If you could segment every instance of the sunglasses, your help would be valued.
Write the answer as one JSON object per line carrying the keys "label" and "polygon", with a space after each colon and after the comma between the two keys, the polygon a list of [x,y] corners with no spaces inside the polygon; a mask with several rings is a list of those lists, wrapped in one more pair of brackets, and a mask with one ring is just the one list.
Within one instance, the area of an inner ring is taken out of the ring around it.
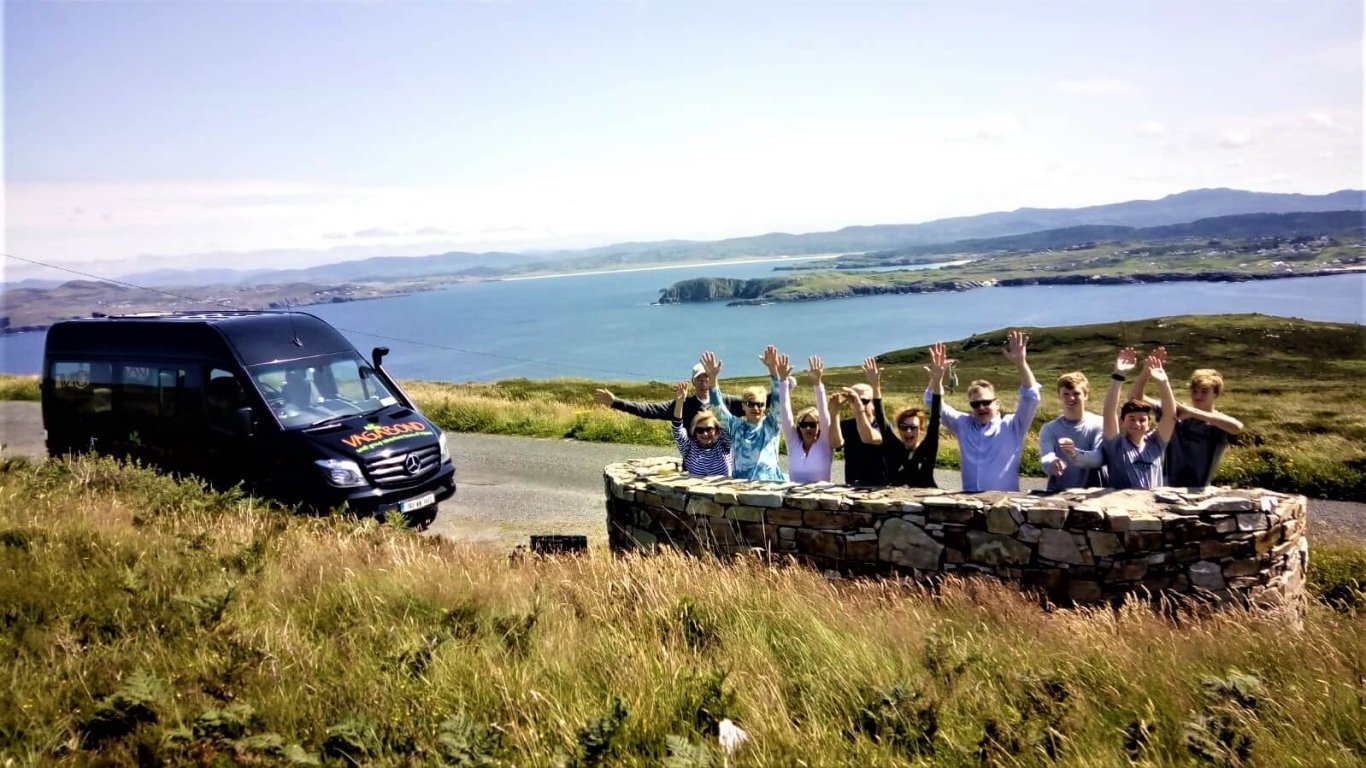
{"label": "sunglasses", "polygon": [[743,406],[751,408],[761,408],[766,406],[766,403],[762,402],[750,401],[743,401]]}
{"label": "sunglasses", "polygon": [[919,424],[903,423],[898,424],[898,429],[902,431],[911,432],[919,431],[921,427]]}
{"label": "sunglasses", "polygon": [[819,426],[817,422],[803,421],[799,422],[798,426],[803,429],[815,429]]}
{"label": "sunglasses", "polygon": [[866,398],[859,398],[863,405],[868,405],[874,402],[870,399]]}
{"label": "sunglasses", "polygon": [[989,406],[995,402],[995,398],[990,399],[972,400],[968,402],[972,409],[977,409]]}
{"label": "sunglasses", "polygon": [[701,426],[696,428],[695,428],[694,432],[700,434],[705,433],[709,433],[717,431],[717,427],[713,426]]}

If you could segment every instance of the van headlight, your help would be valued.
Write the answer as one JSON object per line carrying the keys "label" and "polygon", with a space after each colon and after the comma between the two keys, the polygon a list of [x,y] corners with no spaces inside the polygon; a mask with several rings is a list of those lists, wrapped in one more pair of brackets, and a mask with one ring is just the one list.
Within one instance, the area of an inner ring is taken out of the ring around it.
{"label": "van headlight", "polygon": [[451,457],[448,446],[446,434],[442,431],[438,437],[438,441],[440,452],[440,459],[441,463],[446,463],[451,461]]}
{"label": "van headlight", "polygon": [[349,487],[366,485],[367,483],[358,465],[354,461],[337,459],[316,460],[314,464],[319,467],[330,484],[339,487]]}

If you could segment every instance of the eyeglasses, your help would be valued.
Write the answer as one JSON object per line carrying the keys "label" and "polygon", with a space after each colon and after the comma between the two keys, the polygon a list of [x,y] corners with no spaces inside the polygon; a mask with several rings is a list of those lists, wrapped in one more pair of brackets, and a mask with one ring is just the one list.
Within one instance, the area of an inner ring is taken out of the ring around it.
{"label": "eyeglasses", "polygon": [[798,423],[799,428],[806,429],[815,429],[819,426],[817,422],[803,421]]}
{"label": "eyeglasses", "polygon": [[709,433],[717,431],[717,427],[713,426],[699,426],[694,429],[694,432],[700,434],[705,433]]}
{"label": "eyeglasses", "polygon": [[750,401],[743,401],[743,406],[751,408],[760,408],[765,407],[766,403],[762,402]]}
{"label": "eyeglasses", "polygon": [[919,424],[906,423],[898,424],[898,429],[902,431],[911,432],[918,432],[921,428]]}
{"label": "eyeglasses", "polygon": [[969,404],[972,409],[977,409],[987,407],[995,402],[995,398],[987,399],[973,400],[969,401]]}
{"label": "eyeglasses", "polygon": [[868,405],[872,403],[872,400],[867,398],[860,398],[860,400],[864,405]]}

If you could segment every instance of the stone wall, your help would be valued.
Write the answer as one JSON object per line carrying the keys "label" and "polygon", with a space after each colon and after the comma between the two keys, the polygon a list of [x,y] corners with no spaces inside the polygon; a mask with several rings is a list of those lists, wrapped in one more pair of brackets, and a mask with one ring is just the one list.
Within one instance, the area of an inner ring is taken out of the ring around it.
{"label": "stone wall", "polygon": [[993,492],[971,494],[907,488],[861,489],[824,483],[806,484],[756,482],[687,476],[675,457],[615,463],[605,468],[609,544],[615,551],[654,550],[661,546],[724,556],[757,548],[844,575],[986,573],[1041,591],[1053,602],[1066,605],[1121,601],[1126,595],[1192,595],[1208,601],[1268,608],[1303,606],[1308,544],[1305,534],[1306,498],[1255,489],[1076,490],[1053,495]]}

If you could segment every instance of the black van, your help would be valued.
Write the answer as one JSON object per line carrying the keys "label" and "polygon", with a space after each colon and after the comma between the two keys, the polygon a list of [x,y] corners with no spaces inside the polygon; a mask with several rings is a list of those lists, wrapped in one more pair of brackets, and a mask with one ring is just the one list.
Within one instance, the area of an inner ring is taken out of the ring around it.
{"label": "black van", "polygon": [[382,515],[397,509],[419,525],[434,520],[438,503],[455,494],[455,472],[444,433],[424,417],[380,364],[387,348],[376,348],[369,363],[336,329],[308,313],[251,311],[114,316],[59,322],[48,330],[43,370],[42,411],[49,456],[91,450],[201,476],[222,487],[242,482],[250,492],[316,509],[344,506],[358,513]]}

